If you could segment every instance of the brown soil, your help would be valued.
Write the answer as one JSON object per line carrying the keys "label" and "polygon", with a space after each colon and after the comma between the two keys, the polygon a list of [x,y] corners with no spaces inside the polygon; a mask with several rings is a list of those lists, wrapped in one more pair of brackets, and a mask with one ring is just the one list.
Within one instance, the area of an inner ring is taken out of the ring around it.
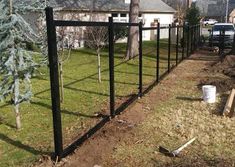
{"label": "brown soil", "polygon": [[[219,60],[214,54],[210,54],[206,51],[202,51],[190,57],[190,59],[183,62],[168,76],[148,94],[136,102],[120,115],[108,123],[90,139],[84,143],[81,147],[76,150],[74,154],[64,159],[60,162],[56,164],[57,166],[82,167],[86,167],[117,166],[123,166],[113,160],[112,156],[118,146],[122,143],[129,145],[141,144],[144,141],[139,139],[140,137],[137,131],[138,127],[142,122],[147,121],[153,112],[155,107],[164,102],[168,101],[172,96],[173,89],[176,89],[176,81],[183,80],[192,80],[196,83],[195,87],[201,89],[201,86],[205,84],[211,84],[216,85],[219,92],[223,93],[231,89],[234,85],[234,80],[225,77],[213,76],[213,73],[224,72],[229,67],[230,69],[231,64],[227,63],[227,58],[224,63],[215,63]],[[184,163],[185,159],[181,159],[182,163],[181,165],[175,165],[173,161],[169,161],[163,166],[230,166],[231,164],[228,159],[224,160],[222,156],[220,160],[208,162],[205,162],[197,156],[193,157],[184,156],[188,161]],[[47,160],[37,166],[53,166],[54,164],[49,160]],[[187,74],[183,74],[183,72],[188,69],[195,72]],[[185,89],[189,89],[186,85],[182,85]],[[149,133],[147,136],[140,136],[143,138],[148,138]],[[130,164],[128,166],[136,166]],[[195,100],[194,98],[189,100]],[[196,105],[192,107],[197,107]]]}
{"label": "brown soil", "polygon": [[221,77],[211,77],[211,76],[201,79],[200,83],[198,86],[200,89],[202,85],[210,84],[208,85],[214,85],[217,87],[217,91],[220,93],[223,93],[231,90],[235,85],[234,78],[235,80],[235,56],[233,55],[227,55],[223,60],[219,60],[211,63],[208,67],[204,68],[204,71],[212,74],[215,73],[220,73],[224,74],[228,76],[227,78]]}
{"label": "brown soil", "polygon": [[219,72],[224,73],[224,74],[229,76],[230,77],[235,77],[235,56],[233,55],[227,55],[223,60],[216,63],[212,65],[212,67],[210,69],[211,72]]}
{"label": "brown soil", "polygon": [[205,85],[212,85],[216,86],[217,90],[217,92],[222,93],[226,92],[230,90],[234,87],[234,81],[233,81],[230,79],[222,79],[218,77],[214,77],[216,78],[207,78],[201,79],[200,84],[198,84],[198,88],[201,89],[202,86]]}

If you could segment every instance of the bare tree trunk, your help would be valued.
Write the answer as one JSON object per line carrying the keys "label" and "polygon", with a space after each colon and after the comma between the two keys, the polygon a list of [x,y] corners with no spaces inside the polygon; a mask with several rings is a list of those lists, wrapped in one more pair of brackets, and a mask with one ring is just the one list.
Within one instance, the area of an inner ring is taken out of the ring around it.
{"label": "bare tree trunk", "polygon": [[[16,126],[17,130],[20,130],[21,128],[21,121],[19,107],[19,102],[20,90],[19,86],[20,88],[20,82],[18,77],[18,73],[16,71],[14,82],[14,90],[13,95],[14,101],[13,99],[14,103],[14,111],[16,115]],[[11,0],[9,0],[9,15],[12,15],[13,13],[13,1]]]}
{"label": "bare tree trunk", "polygon": [[[131,59],[138,55],[138,37],[139,31],[137,26],[130,26],[128,32],[127,52],[125,59]],[[130,13],[129,15],[130,21],[128,22],[132,23],[136,23],[138,22],[139,10],[139,0],[131,0],[130,9]]]}
{"label": "bare tree trunk", "polygon": [[19,78],[17,77],[14,82],[14,109],[16,116],[16,127],[18,131],[21,127],[21,122],[19,108],[19,98],[18,100],[19,96],[19,83],[20,85],[19,80]]}
{"label": "bare tree trunk", "polygon": [[12,15],[13,11],[13,4],[12,0],[9,0],[9,14]]}
{"label": "bare tree trunk", "polygon": [[100,53],[100,49],[98,49],[97,52],[98,66],[98,80],[100,84],[101,82],[101,66]]}
{"label": "bare tree trunk", "polygon": [[16,126],[17,130],[20,130],[21,128],[21,121],[19,109],[19,104],[15,105],[16,121]]}
{"label": "bare tree trunk", "polygon": [[190,7],[190,3],[189,0],[187,0],[187,9],[191,8]]}
{"label": "bare tree trunk", "polygon": [[60,77],[60,85],[61,99],[61,103],[65,102],[64,101],[64,87],[63,72],[63,62],[61,62],[59,63],[60,71],[59,73]]}

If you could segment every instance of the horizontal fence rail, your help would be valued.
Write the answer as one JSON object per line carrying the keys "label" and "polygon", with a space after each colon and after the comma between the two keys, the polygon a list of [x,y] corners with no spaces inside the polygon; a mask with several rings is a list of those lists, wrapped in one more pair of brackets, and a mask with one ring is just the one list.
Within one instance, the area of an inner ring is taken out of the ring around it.
{"label": "horizontal fence rail", "polygon": [[[106,27],[104,26],[108,27],[109,25],[109,23],[107,22],[92,22],[78,21],[74,21],[58,20],[54,20],[55,27],[56,26],[60,27],[62,26],[66,26],[70,27],[71,26],[75,27],[76,26],[84,26],[88,27],[89,26],[98,27],[102,26]],[[139,23],[128,23],[118,22],[114,22],[113,25],[118,26],[139,26]]]}
{"label": "horizontal fence rail", "polygon": [[142,30],[157,30],[157,27],[143,27]]}
{"label": "horizontal fence rail", "polygon": [[[74,21],[54,20],[53,15],[53,9],[47,6],[46,11],[47,34],[48,38],[48,52],[50,72],[51,93],[52,105],[53,124],[54,140],[54,158],[59,160],[72,152],[85,141],[89,138],[101,128],[109,121],[113,118],[118,114],[125,110],[128,106],[148,92],[164,78],[173,69],[185,58],[197,48],[200,36],[200,25],[192,26],[176,26],[172,25],[161,27],[159,22],[156,27],[143,27],[143,22],[137,23],[119,23],[113,22],[113,18],[111,16],[108,22],[90,22]],[[56,27],[60,26],[83,26],[87,27],[92,26],[104,26],[108,27],[108,40],[109,44],[108,48],[109,54],[109,100],[110,114],[106,116],[92,128],[86,132],[86,133],[71,144],[65,148],[63,148],[63,141],[62,126],[61,115],[60,100],[59,85],[58,64],[58,60],[56,38]],[[115,109],[115,86],[114,55],[114,26],[138,26],[139,32],[139,47],[138,49],[139,53],[138,76],[139,74],[138,83],[138,92],[127,100],[119,107]],[[154,59],[156,63],[156,67],[155,78],[153,82],[146,88],[143,87],[143,31],[150,31],[155,29],[156,33],[156,50]],[[160,56],[161,58],[160,49],[161,29],[166,29],[169,31],[168,36],[168,41],[167,70],[160,75]],[[172,45],[174,45],[176,52],[176,56],[175,65],[172,65],[171,56]],[[176,36],[176,44],[173,44],[171,39],[172,35],[177,35]],[[182,50],[182,59],[178,59],[180,54],[179,50]],[[176,30],[174,34],[172,32],[173,29]],[[179,32],[182,32],[182,35],[179,35]]]}
{"label": "horizontal fence rail", "polygon": [[109,25],[108,22],[91,22],[75,21],[68,21],[58,20],[54,20],[55,27],[56,26],[107,26]]}

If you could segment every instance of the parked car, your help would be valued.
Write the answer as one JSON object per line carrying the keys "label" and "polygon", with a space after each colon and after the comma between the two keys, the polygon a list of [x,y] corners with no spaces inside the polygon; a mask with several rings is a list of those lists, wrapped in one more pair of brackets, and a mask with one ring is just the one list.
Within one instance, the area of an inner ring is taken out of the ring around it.
{"label": "parked car", "polygon": [[209,25],[213,25],[217,23],[218,23],[218,21],[214,19],[208,19],[210,20],[206,20],[202,23],[206,26]]}
{"label": "parked car", "polygon": [[230,47],[232,46],[235,30],[235,28],[233,24],[231,23],[218,23],[213,26],[212,30],[210,30],[209,42],[210,46],[219,46],[220,44],[220,40],[222,36],[220,36],[224,30],[225,35],[224,33],[224,46],[226,47]]}

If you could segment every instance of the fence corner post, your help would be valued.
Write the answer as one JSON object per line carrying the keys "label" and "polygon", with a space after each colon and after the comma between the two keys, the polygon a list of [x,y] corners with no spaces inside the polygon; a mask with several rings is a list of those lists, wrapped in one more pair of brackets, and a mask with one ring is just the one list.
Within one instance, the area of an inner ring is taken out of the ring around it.
{"label": "fence corner post", "polygon": [[55,157],[53,158],[57,158],[59,160],[62,158],[63,150],[62,132],[61,117],[60,101],[59,84],[58,63],[57,47],[56,42],[56,28],[54,23],[53,12],[53,8],[49,7],[48,7],[44,10],[46,10],[46,18],[47,32],[48,52],[49,63],[50,71],[50,75],[51,95],[52,108],[53,122],[54,141]]}

